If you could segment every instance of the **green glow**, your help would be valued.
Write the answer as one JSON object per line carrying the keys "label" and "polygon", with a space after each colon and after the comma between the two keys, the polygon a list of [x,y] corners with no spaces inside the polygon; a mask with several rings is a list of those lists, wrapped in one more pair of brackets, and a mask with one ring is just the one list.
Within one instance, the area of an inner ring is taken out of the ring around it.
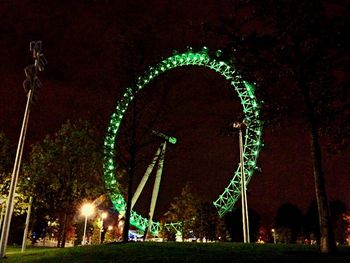
{"label": "green glow", "polygon": [[173,144],[176,144],[177,140],[177,139],[173,137],[169,137],[168,141]]}
{"label": "green glow", "polygon": [[[205,46],[201,52],[194,52],[191,47],[187,52],[182,54],[174,53],[174,55],[162,61],[153,67],[151,67],[141,76],[137,80],[135,89],[128,87],[123,95],[121,100],[116,105],[115,111],[112,115],[104,143],[104,179],[109,196],[116,210],[121,214],[125,214],[125,208],[126,204],[119,185],[115,177],[116,163],[115,151],[117,143],[117,136],[123,116],[129,104],[141,89],[142,89],[155,77],[164,72],[173,68],[192,65],[210,68],[226,79],[234,89],[240,99],[247,124],[244,147],[244,157],[247,164],[245,170],[247,177],[247,182],[249,182],[254,171],[256,163],[262,144],[262,123],[259,119],[260,115],[259,104],[255,96],[255,86],[242,79],[233,65],[218,59],[222,52],[218,50],[215,58],[208,57],[209,49]],[[232,210],[236,202],[240,196],[240,168],[238,167],[228,185],[223,192],[214,203],[220,216]],[[139,215],[135,211],[131,211],[130,223],[141,230],[145,230],[148,220]],[[160,226],[159,222],[153,222],[151,226],[150,233],[154,235],[158,234],[160,230]],[[164,225],[167,227],[173,227],[178,232],[181,226],[179,223],[172,223]],[[175,144],[177,142],[175,137],[169,137],[168,141]]]}

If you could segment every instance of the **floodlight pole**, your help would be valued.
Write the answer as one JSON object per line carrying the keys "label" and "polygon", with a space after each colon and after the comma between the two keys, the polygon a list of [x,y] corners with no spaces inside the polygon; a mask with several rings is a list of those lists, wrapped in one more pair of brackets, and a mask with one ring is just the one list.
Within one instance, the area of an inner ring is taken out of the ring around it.
{"label": "floodlight pole", "polygon": [[87,221],[87,217],[89,216],[85,215],[84,227],[83,238],[82,245],[86,245],[87,241],[86,243],[86,235]]}
{"label": "floodlight pole", "polygon": [[233,124],[233,128],[235,128],[239,130],[239,139],[240,159],[241,181],[241,189],[242,211],[242,217],[243,237],[244,243],[250,243],[249,222],[248,207],[247,202],[246,185],[246,181],[244,169],[244,165],[243,146],[243,134],[242,130],[245,128],[245,124],[244,120],[240,123],[236,122]]}
{"label": "floodlight pole", "polygon": [[31,41],[30,44],[30,51],[32,51],[35,63],[25,68],[26,79],[23,84],[24,89],[27,93],[27,101],[23,120],[16,155],[14,166],[12,174],[10,187],[9,192],[7,199],[5,215],[3,221],[3,225],[1,233],[0,248],[0,258],[6,257],[6,250],[9,232],[12,216],[14,205],[15,192],[18,180],[24,144],[28,123],[30,110],[30,106],[32,103],[33,96],[36,88],[40,88],[41,84],[37,76],[37,71],[43,71],[45,66],[47,62],[44,56],[41,51],[41,41]]}
{"label": "floodlight pole", "polygon": [[5,210],[5,206],[6,200],[2,200],[1,204],[0,202],[1,206],[0,219],[0,232],[2,228],[2,224]]}
{"label": "floodlight pole", "polygon": [[24,252],[26,247],[26,243],[28,231],[30,219],[32,203],[33,203],[33,197],[31,196],[29,200],[29,202],[28,207],[26,220],[24,233],[23,236],[22,247],[21,251],[22,253]]}

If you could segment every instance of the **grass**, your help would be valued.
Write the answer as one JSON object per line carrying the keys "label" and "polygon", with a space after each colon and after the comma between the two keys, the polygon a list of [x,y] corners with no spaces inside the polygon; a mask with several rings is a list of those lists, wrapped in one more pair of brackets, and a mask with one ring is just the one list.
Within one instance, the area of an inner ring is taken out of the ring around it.
{"label": "grass", "polygon": [[58,262],[62,263],[71,262],[136,262],[164,262],[168,263],[183,262],[189,262],[193,263],[202,262],[233,262],[237,263],[256,262],[276,263],[285,262],[311,263],[338,262],[350,262],[350,247],[339,247],[337,254],[328,255],[320,254],[316,246],[299,245],[263,244],[223,243],[210,243],[206,244],[196,243],[175,243],[171,242],[163,243],[144,242],[144,243],[113,244],[95,245],[62,249],[52,248],[28,248],[25,253],[21,253],[20,248],[8,248],[7,253],[7,258],[0,260],[1,263],[20,262]]}

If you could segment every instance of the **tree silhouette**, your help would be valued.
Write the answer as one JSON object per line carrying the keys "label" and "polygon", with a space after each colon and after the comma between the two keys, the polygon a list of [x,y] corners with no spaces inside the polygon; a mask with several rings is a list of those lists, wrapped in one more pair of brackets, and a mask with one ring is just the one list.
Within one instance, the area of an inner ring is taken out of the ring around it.
{"label": "tree silhouette", "polygon": [[347,17],[341,6],[346,6],[345,1],[337,1],[338,11],[331,12],[327,9],[331,1],[301,1],[296,5],[294,1],[263,0],[255,2],[251,1],[238,1],[234,10],[236,15],[232,18],[224,18],[221,25],[210,26],[207,30],[228,36],[230,41],[226,47],[227,53],[240,70],[244,70],[243,74],[246,79],[252,79],[258,82],[257,92],[265,101],[263,108],[266,123],[283,125],[284,120],[292,118],[305,118],[310,139],[310,153],[312,161],[315,188],[320,224],[320,248],[323,253],[331,252],[336,249],[332,229],[330,223],[330,214],[322,164],[322,154],[320,140],[321,134],[328,136],[334,148],[337,144],[344,148],[346,139],[349,135],[349,121],[347,110],[349,103],[346,98],[348,93],[348,80],[342,80],[340,76],[346,72],[346,58],[348,54],[346,35],[346,25]]}
{"label": "tree silhouette", "polygon": [[[243,242],[242,218],[242,213],[240,208],[238,208],[232,212],[227,213],[224,218],[225,220],[228,231],[232,239],[232,241],[239,242]],[[249,228],[250,238],[251,242],[254,242],[258,240],[259,236],[260,220],[260,216],[257,212],[252,209],[248,208],[249,212],[249,224],[250,230]]]}
{"label": "tree silhouette", "polygon": [[102,150],[101,143],[98,139],[97,132],[88,122],[82,120],[75,122],[68,122],[62,125],[61,129],[52,136],[48,135],[43,141],[33,146],[30,155],[30,159],[24,168],[25,177],[31,179],[23,186],[28,194],[34,197],[36,209],[39,209],[54,220],[57,219],[59,223],[58,246],[64,247],[66,239],[67,232],[71,225],[75,213],[79,213],[78,208],[85,199],[93,199],[104,193],[104,187],[102,181]]}
{"label": "tree silhouette", "polygon": [[171,202],[169,210],[164,214],[165,220],[167,222],[175,222],[181,224],[182,239],[192,237],[197,213],[197,209],[199,201],[192,193],[191,184],[187,183],[182,190],[180,196],[174,198],[173,202]]}
{"label": "tree silhouette", "polygon": [[276,230],[278,236],[278,240],[283,243],[295,243],[298,235],[301,231],[303,226],[303,222],[304,218],[302,212],[294,205],[290,203],[284,204],[278,209],[275,222]]}

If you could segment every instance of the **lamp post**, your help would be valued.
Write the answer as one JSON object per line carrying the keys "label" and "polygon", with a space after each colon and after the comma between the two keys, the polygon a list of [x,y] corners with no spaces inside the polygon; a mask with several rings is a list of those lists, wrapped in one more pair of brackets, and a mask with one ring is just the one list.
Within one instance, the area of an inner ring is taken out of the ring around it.
{"label": "lamp post", "polygon": [[0,211],[1,211],[0,214],[0,230],[2,229],[2,225],[3,219],[5,208],[6,200],[4,199],[0,199],[1,210]]}
{"label": "lamp post", "polygon": [[246,183],[244,170],[244,166],[243,145],[243,139],[242,130],[246,127],[244,119],[241,123],[237,122],[233,123],[233,127],[234,129],[238,129],[239,133],[239,139],[240,159],[241,181],[241,189],[242,211],[242,217],[243,237],[244,243],[250,243],[249,224],[248,207],[247,202],[246,187]]}
{"label": "lamp post", "polygon": [[273,235],[274,244],[276,244],[276,234],[275,229],[271,229],[271,231]]}
{"label": "lamp post", "polygon": [[29,223],[31,212],[32,205],[33,201],[33,197],[31,195],[29,200],[27,214],[25,226],[23,237],[22,246],[21,252],[23,253],[25,251],[26,245],[27,235],[28,233]]}
{"label": "lamp post", "polygon": [[31,41],[30,44],[30,51],[32,52],[34,60],[34,64],[26,67],[25,70],[26,79],[23,83],[24,89],[27,95],[27,99],[23,121],[19,138],[13,170],[12,174],[10,187],[7,199],[5,215],[4,214],[3,225],[1,232],[0,251],[0,256],[1,258],[5,257],[7,245],[8,238],[12,216],[14,205],[15,193],[18,180],[22,157],[27,128],[29,119],[30,107],[32,103],[36,96],[36,90],[41,87],[41,83],[37,75],[38,71],[43,71],[45,66],[48,64],[41,50],[42,48],[42,41]]}
{"label": "lamp post", "polygon": [[82,215],[86,217],[85,218],[84,230],[82,244],[85,245],[86,243],[86,234],[87,222],[87,218],[93,214],[95,209],[95,208],[92,203],[87,203],[82,206],[81,211]]}
{"label": "lamp post", "polygon": [[104,219],[106,219],[108,215],[108,214],[107,212],[103,212],[101,215],[101,222],[100,237],[100,244],[102,244],[102,233],[104,230],[103,225]]}

